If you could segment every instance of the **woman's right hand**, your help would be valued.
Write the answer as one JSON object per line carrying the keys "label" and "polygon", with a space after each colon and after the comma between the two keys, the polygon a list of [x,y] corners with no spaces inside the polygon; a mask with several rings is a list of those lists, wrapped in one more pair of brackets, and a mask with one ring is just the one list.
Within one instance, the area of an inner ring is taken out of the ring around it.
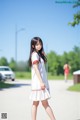
{"label": "woman's right hand", "polygon": [[41,84],[40,82],[41,90],[45,90],[45,86],[46,87],[44,83],[42,82]]}

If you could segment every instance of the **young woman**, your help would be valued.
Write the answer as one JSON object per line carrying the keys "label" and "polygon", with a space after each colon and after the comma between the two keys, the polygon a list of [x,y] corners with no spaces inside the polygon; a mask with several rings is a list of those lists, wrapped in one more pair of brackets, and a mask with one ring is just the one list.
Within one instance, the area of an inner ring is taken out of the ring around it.
{"label": "young woman", "polygon": [[68,76],[70,71],[70,66],[66,63],[63,68],[64,70],[64,78],[66,82],[68,80]]}
{"label": "young woman", "polygon": [[40,100],[42,103],[42,104],[50,118],[50,120],[55,120],[55,118],[52,110],[50,106],[49,105],[48,100],[50,97],[49,85],[48,82],[45,68],[45,64],[47,61],[44,51],[43,47],[43,43],[41,39],[42,38],[36,37],[34,37],[31,41],[31,47],[30,52],[29,65],[31,66],[32,76],[32,89],[30,97],[30,100],[31,98],[33,102],[32,107],[32,120],[36,120],[37,111],[37,107],[38,107]]}

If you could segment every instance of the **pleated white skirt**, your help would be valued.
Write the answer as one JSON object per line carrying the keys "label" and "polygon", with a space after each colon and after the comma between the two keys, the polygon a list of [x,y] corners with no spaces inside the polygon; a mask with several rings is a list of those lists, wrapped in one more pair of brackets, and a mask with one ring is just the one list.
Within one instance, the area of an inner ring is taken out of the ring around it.
{"label": "pleated white skirt", "polygon": [[45,87],[45,90],[32,90],[29,98],[33,101],[42,101],[50,98],[51,97],[49,92]]}

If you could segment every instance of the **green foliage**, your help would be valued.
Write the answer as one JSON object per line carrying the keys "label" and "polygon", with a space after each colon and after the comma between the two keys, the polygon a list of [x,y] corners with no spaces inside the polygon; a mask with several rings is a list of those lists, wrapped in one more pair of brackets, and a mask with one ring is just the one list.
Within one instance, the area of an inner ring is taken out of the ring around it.
{"label": "green foliage", "polygon": [[77,3],[73,5],[73,8],[80,6],[80,0],[78,0],[75,2]]}
{"label": "green foliage", "polygon": [[6,58],[4,57],[3,56],[0,60],[0,66],[8,66],[8,62]]}
{"label": "green foliage", "polygon": [[[68,63],[71,67],[70,73],[73,74],[73,72],[80,69],[80,47],[78,46],[74,46],[73,51],[67,52],[69,53],[65,52],[61,55],[59,55],[53,51],[49,52],[47,55],[47,61],[48,61],[46,65],[47,71],[52,75],[50,76],[57,75],[63,75],[64,72],[63,67],[65,63]],[[14,71],[16,70],[16,72],[18,71],[19,73],[16,74],[17,78],[22,78],[20,77],[25,78],[30,78],[30,74],[26,74],[26,72],[30,72],[31,70],[29,66],[28,61],[21,61],[16,64],[15,60],[12,58],[10,62],[11,63],[8,63],[6,58],[2,57],[0,60],[0,65],[5,65],[3,66],[7,65],[5,66],[10,66],[13,71]],[[23,73],[23,72],[25,72],[24,76]],[[16,69],[16,65],[17,66],[17,70]],[[25,76],[27,77],[24,77]]]}
{"label": "green foliage", "polygon": [[[74,27],[76,27],[74,26],[80,24],[80,11],[78,11],[75,15],[74,13],[74,17],[73,20],[74,18],[73,22],[69,22],[68,24]],[[80,0],[77,0],[76,4],[73,6],[73,8],[78,7],[80,7]]]}
{"label": "green foliage", "polygon": [[56,54],[56,53],[52,51],[50,53],[49,52],[47,56],[48,60],[48,72],[50,72],[52,76],[53,75],[60,75],[64,73],[63,67],[65,63],[67,63],[71,66],[71,70],[70,71],[72,75],[73,73],[73,72],[80,69],[80,47],[74,46],[73,51],[67,52],[69,53],[65,52],[64,51],[63,55],[61,55],[61,56]]}
{"label": "green foliage", "polygon": [[69,22],[69,25],[73,26],[74,28],[76,24],[77,25],[80,24],[80,11],[79,11],[75,14],[74,15],[74,21],[73,22]]}
{"label": "green foliage", "polygon": [[6,82],[0,82],[0,89],[5,88],[9,88],[15,86],[14,84],[4,83]]}
{"label": "green foliage", "polygon": [[51,75],[58,75],[63,74],[63,65],[65,62],[65,60],[61,60],[66,57],[64,55],[63,57],[61,56],[56,54],[55,52],[51,51],[52,52],[48,53],[47,58],[48,56],[48,71],[51,72]]}
{"label": "green foliage", "polygon": [[71,51],[68,53],[69,63],[71,67],[71,73],[73,73],[75,71],[80,69],[80,48],[76,46],[74,46],[73,51]]}
{"label": "green foliage", "polygon": [[48,64],[48,71],[51,72],[52,75],[58,75],[62,73],[62,68],[61,63],[60,56],[58,55],[53,51],[51,51],[51,52],[47,54]]}
{"label": "green foliage", "polygon": [[16,69],[16,63],[13,58],[12,58],[9,64],[9,66],[14,72]]}
{"label": "green foliage", "polygon": [[21,61],[17,63],[17,71],[26,71],[30,72],[30,68],[27,60],[25,63],[24,61]]}

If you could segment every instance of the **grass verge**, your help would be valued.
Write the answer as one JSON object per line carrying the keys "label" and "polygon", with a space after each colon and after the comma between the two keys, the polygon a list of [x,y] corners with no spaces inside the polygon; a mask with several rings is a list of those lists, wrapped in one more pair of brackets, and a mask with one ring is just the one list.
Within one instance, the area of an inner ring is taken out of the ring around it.
{"label": "grass verge", "polygon": [[72,86],[69,87],[68,90],[78,92],[80,92],[80,83],[76,84]]}
{"label": "grass verge", "polygon": [[31,79],[31,73],[29,72],[15,72],[15,75],[17,79]]}
{"label": "grass verge", "polygon": [[[15,72],[16,78],[19,79],[31,79],[31,73],[29,72]],[[51,80],[64,80],[64,75],[58,75],[60,76],[54,75],[50,75],[52,74],[48,73],[48,79]],[[72,80],[72,78],[73,80],[72,75],[68,75],[70,76],[67,78]]]}
{"label": "grass verge", "polygon": [[15,86],[14,84],[4,83],[6,82],[0,82],[0,89],[5,88],[9,88]]}

